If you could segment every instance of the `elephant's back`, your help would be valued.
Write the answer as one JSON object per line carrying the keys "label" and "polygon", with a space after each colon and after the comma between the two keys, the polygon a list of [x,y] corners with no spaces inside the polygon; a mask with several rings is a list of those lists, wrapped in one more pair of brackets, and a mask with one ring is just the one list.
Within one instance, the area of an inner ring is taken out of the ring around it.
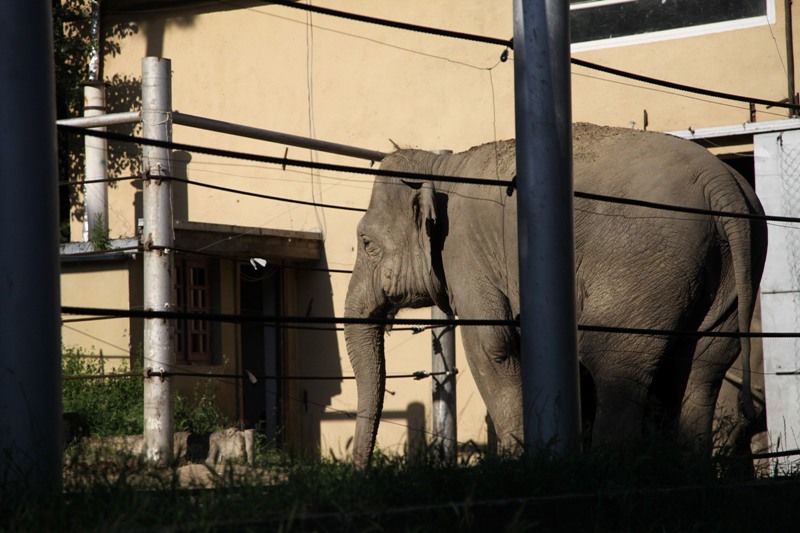
{"label": "elephant's back", "polygon": [[674,202],[693,207],[703,207],[706,201],[703,191],[704,181],[712,176],[730,173],[730,169],[704,148],[692,142],[662,133],[578,123],[573,126],[573,173],[575,190],[579,191],[653,201]]}

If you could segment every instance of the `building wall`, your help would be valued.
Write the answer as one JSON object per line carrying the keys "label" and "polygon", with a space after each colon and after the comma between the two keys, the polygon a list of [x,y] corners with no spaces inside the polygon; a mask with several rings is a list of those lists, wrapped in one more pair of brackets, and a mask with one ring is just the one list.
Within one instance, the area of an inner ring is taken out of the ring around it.
{"label": "building wall", "polygon": [[[132,276],[131,259],[112,263],[94,264],[62,264],[61,283],[61,301],[63,306],[95,307],[102,308],[128,308],[132,305],[129,287]],[[130,319],[116,318],[94,321],[70,321],[80,317],[64,315],[62,329],[62,345],[67,349],[80,349],[86,356],[93,357],[103,356],[106,362],[106,370],[111,371],[116,369],[129,368],[131,354],[139,348],[141,340],[136,338],[136,327]]]}
{"label": "building wall", "polygon": [[[141,57],[156,54],[173,60],[173,107],[182,112],[389,152],[394,146],[460,150],[514,135],[513,61],[500,62],[501,47],[430,36],[306,13],[281,6],[248,3],[241,10],[229,7],[172,13],[157,12],[137,18],[138,32],[122,41],[120,54],[106,59],[105,71],[107,79],[139,79]],[[782,8],[779,4],[773,24],[687,38],[577,52],[576,57],[630,71],[692,85],[774,99],[784,98],[786,90]],[[647,109],[650,129],[663,131],[738,123],[748,120],[747,105],[688,95],[573,67],[573,120],[641,129],[643,113]],[[321,265],[347,269],[354,263],[357,213],[274,202],[189,186],[175,191],[175,210],[191,221],[324,232],[326,253]],[[180,152],[174,172],[190,179],[263,193],[366,208],[372,184],[369,177],[295,169]],[[350,416],[356,408],[355,382],[307,382],[288,383],[285,395],[290,437],[324,453],[346,455],[354,424]],[[374,0],[368,3],[332,0],[314,4],[426,25],[500,37],[512,37],[512,3],[483,0],[407,1]],[[341,332],[286,331],[287,375],[352,375]],[[384,420],[377,441],[383,450],[401,450],[410,437],[407,426],[417,424],[422,409],[426,427],[430,427],[430,381],[388,381]],[[297,272],[287,274],[286,312],[325,316],[342,314],[349,275]],[[473,382],[459,342],[458,411],[459,441],[486,442],[485,409]],[[387,373],[394,374],[430,368],[430,336],[397,332],[387,337]],[[282,157],[286,147],[175,126],[175,141]],[[135,188],[126,182],[112,191],[109,217],[112,236],[132,234],[140,204]],[[289,147],[288,157],[369,166],[366,162]],[[758,108],[758,118],[786,116],[781,110]],[[428,309],[401,313],[401,317],[428,317]]]}

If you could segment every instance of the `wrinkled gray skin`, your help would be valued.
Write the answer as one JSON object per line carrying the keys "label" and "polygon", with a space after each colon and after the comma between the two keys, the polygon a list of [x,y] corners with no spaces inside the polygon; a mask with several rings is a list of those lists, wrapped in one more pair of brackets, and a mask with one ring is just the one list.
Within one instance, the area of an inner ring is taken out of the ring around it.
{"label": "wrinkled gray skin", "polygon": [[[578,324],[700,331],[748,331],[766,251],[766,227],[763,221],[680,213],[578,199],[574,203]],[[411,181],[377,177],[368,210],[358,225],[358,253],[346,300],[347,317],[392,317],[399,308],[438,305],[464,319],[513,319],[519,312],[516,194],[508,196],[505,187]],[[579,333],[581,367],[588,372],[582,388],[593,409],[592,445],[618,444],[641,435],[651,417],[676,430],[682,438],[700,447],[709,447],[714,406],[723,377],[741,349],[748,361],[749,342],[735,339],[695,339],[591,333]],[[714,210],[763,213],[757,197],[743,178],[700,146],[662,134],[578,124],[573,129],[574,187],[580,191]],[[461,327],[465,355],[504,449],[515,450],[522,436],[519,334],[517,327]],[[357,381],[358,411],[353,453],[356,465],[366,466],[373,449],[386,388],[382,326],[349,325],[345,329],[347,347]],[[382,168],[432,174],[510,179],[515,175],[514,142],[505,141],[480,146],[459,154],[441,155],[415,150],[400,150],[383,159]]]}

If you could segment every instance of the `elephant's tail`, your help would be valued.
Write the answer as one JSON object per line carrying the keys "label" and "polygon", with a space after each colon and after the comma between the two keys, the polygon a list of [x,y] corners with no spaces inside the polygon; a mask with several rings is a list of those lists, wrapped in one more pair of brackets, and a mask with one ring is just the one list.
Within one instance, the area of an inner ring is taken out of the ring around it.
{"label": "elephant's tail", "polygon": [[[709,203],[712,210],[740,213],[745,217],[737,217],[721,215],[717,217],[717,225],[728,244],[734,276],[736,291],[738,325],[742,366],[742,380],[739,399],[740,406],[743,414],[749,421],[755,417],[755,412],[751,387],[751,350],[750,327],[759,286],[766,258],[767,230],[763,207],[751,187],[739,173],[727,166],[725,180],[715,179],[709,188]],[[730,180],[734,181],[735,189],[731,189]],[[714,182],[721,184],[715,188]]]}

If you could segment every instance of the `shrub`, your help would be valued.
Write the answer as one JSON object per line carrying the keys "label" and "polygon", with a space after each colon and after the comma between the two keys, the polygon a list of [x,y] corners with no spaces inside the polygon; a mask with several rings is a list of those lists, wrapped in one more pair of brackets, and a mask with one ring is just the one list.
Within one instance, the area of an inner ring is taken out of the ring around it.
{"label": "shrub", "polygon": [[64,377],[63,388],[63,409],[65,413],[76,413],[86,425],[86,429],[89,434],[102,436],[140,434],[143,430],[143,380],[139,377],[125,377],[90,379],[68,379],[69,377],[103,375],[112,376],[116,373],[140,372],[141,367],[136,365],[132,368],[125,368],[109,373],[105,373],[104,362],[100,359],[87,356],[81,349],[63,349],[62,368]]}
{"label": "shrub", "polygon": [[231,422],[221,411],[217,406],[215,392],[211,383],[205,382],[196,385],[193,393],[188,398],[179,393],[175,395],[174,413],[175,421],[175,431],[186,431],[197,434],[204,434],[214,432],[230,426]]}
{"label": "shrub", "polygon": [[[63,350],[62,367],[64,377],[63,394],[63,413],[73,413],[84,425],[85,434],[99,436],[134,435],[143,433],[143,379],[137,376],[127,377],[111,377],[115,374],[141,373],[140,364],[106,373],[102,359],[87,356],[81,349],[69,348]],[[209,433],[228,427],[231,421],[221,412],[216,403],[216,395],[210,383],[199,383],[192,394],[187,397],[179,393],[175,393],[174,408],[175,431],[188,431],[194,433]],[[67,379],[71,377],[106,375],[110,377],[96,379]]]}

